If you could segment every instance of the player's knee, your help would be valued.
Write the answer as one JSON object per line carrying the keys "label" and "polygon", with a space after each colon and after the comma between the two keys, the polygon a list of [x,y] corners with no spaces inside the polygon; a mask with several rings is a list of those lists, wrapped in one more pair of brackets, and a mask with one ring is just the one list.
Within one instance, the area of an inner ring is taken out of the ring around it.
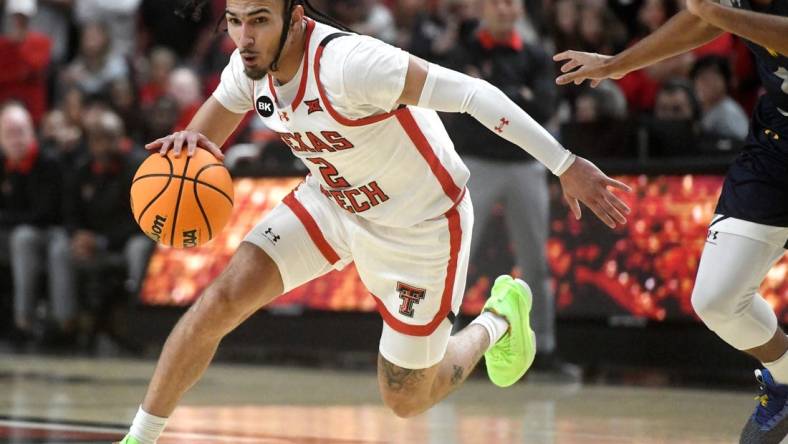
{"label": "player's knee", "polygon": [[420,397],[420,393],[408,394],[404,394],[400,393],[396,394],[384,392],[382,396],[384,404],[397,416],[401,418],[411,418],[423,412],[426,408],[423,402],[419,401]]}
{"label": "player's knee", "polygon": [[742,296],[747,295],[738,295],[736,289],[729,287],[724,289],[721,285],[705,284],[698,283],[693,290],[691,301],[693,308],[695,312],[707,326],[712,327],[716,324],[726,322],[737,315],[737,301],[743,300]]}
{"label": "player's knee", "polygon": [[403,418],[407,418],[415,416],[426,410],[435,402],[430,398],[435,374],[435,368],[423,369],[407,369],[396,365],[379,356],[378,368],[381,396],[384,403],[396,416]]}

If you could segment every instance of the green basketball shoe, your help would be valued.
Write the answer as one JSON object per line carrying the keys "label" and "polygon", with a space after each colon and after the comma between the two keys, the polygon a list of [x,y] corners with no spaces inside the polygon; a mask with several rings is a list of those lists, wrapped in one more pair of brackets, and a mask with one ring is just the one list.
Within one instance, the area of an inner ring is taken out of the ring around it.
{"label": "green basketball shoe", "polygon": [[532,304],[532,293],[528,285],[520,279],[514,279],[508,275],[502,275],[496,279],[491,291],[491,295],[484,306],[483,311],[489,311],[506,319],[509,324],[509,329],[498,342],[485,353],[485,358],[488,375],[492,382],[501,387],[507,387],[518,381],[533,363],[536,352],[535,334],[530,327],[529,316]]}
{"label": "green basketball shoe", "polygon": [[126,435],[123,440],[117,443],[118,444],[140,444],[140,442],[135,438],[130,435]]}

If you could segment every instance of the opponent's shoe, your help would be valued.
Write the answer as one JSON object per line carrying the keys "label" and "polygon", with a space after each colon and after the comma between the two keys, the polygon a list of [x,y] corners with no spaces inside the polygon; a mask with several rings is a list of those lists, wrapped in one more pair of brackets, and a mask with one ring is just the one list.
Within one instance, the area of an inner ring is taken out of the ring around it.
{"label": "opponent's shoe", "polygon": [[496,279],[491,291],[491,295],[484,306],[483,311],[489,311],[506,319],[509,324],[509,329],[498,342],[485,353],[485,358],[488,375],[492,382],[501,387],[507,387],[518,381],[525,373],[534,361],[536,350],[535,334],[530,327],[529,316],[532,304],[532,293],[528,285],[523,281],[503,274]]}
{"label": "opponent's shoe", "polygon": [[135,438],[130,435],[126,435],[123,440],[115,444],[140,444],[140,442]]}
{"label": "opponent's shoe", "polygon": [[759,402],[755,410],[743,428],[740,439],[740,444],[779,444],[788,434],[788,385],[776,383],[767,368],[760,370],[755,370],[755,375],[759,385],[759,394],[756,398]]}

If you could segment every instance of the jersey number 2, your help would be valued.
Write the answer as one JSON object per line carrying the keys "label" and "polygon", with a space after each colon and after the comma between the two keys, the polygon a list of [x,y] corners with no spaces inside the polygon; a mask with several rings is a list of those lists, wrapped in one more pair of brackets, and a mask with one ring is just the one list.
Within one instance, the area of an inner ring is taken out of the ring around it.
{"label": "jersey number 2", "polygon": [[310,162],[320,166],[319,170],[326,184],[333,188],[343,188],[350,187],[350,184],[344,177],[340,176],[336,168],[329,162],[322,158],[317,157],[306,159]]}

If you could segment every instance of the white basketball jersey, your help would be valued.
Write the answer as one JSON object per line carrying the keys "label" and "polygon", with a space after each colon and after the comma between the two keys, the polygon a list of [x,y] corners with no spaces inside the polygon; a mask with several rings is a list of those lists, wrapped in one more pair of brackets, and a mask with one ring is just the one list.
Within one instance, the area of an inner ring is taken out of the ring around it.
{"label": "white basketball jersey", "polygon": [[[221,82],[241,82],[245,84],[234,86],[237,95],[250,96],[236,91],[253,91],[253,107],[267,127],[278,133],[282,139],[310,170],[306,184],[320,187],[322,193],[344,210],[381,225],[405,227],[442,215],[461,199],[470,173],[458,155],[436,112],[422,108],[401,106],[393,111],[361,118],[352,118],[340,113],[339,109],[348,110],[347,103],[328,94],[327,90],[336,91],[337,87],[326,88],[320,77],[338,78],[337,73],[327,71],[340,68],[335,61],[323,57],[324,49],[339,39],[369,39],[369,37],[343,33],[335,28],[307,19],[305,54],[300,74],[292,79],[299,86],[292,103],[282,103],[273,79],[270,75],[260,81],[253,81],[224,73]],[[221,85],[214,96],[226,105],[229,85]],[[344,72],[345,90],[352,88],[353,79]],[[235,53],[230,64],[241,62]],[[373,61],[367,70],[376,70]]]}

